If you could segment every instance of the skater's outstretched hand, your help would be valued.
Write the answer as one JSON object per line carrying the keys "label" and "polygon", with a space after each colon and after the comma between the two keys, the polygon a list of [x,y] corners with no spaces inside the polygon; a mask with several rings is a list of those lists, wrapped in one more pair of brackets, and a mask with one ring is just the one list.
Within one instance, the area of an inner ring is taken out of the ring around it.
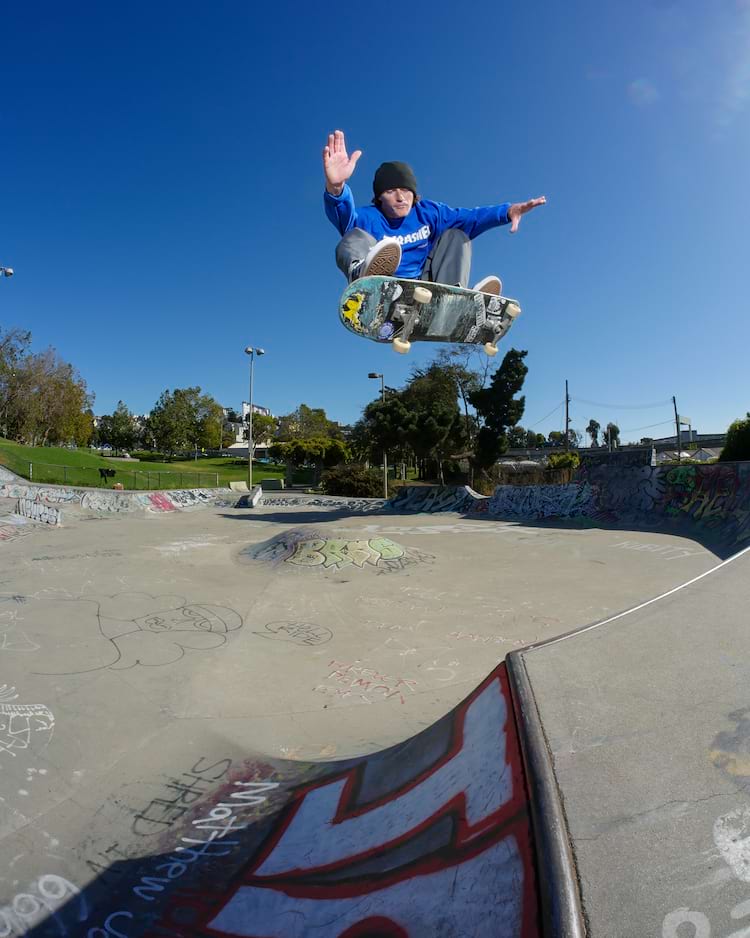
{"label": "skater's outstretched hand", "polygon": [[323,164],[326,180],[326,188],[331,194],[340,195],[344,184],[352,175],[362,153],[361,149],[356,151],[350,157],[347,152],[344,134],[340,129],[328,135],[328,142],[323,151]]}
{"label": "skater's outstretched hand", "polygon": [[512,204],[508,211],[508,218],[511,223],[511,233],[515,233],[518,229],[520,222],[522,216],[530,211],[534,208],[540,205],[546,204],[546,197],[543,196],[538,198],[532,199],[525,202]]}

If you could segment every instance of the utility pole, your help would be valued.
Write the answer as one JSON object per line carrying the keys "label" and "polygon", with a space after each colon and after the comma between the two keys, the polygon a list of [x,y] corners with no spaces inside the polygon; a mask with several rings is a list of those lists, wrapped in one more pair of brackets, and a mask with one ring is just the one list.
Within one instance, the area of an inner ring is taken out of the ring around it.
{"label": "utility pole", "polygon": [[[384,499],[388,499],[388,471],[387,452],[384,448],[383,453],[383,475]],[[385,403],[385,394],[384,375],[381,373],[372,373],[368,373],[368,378],[373,379],[380,379],[381,385],[381,400],[384,405]]]}
{"label": "utility pole", "polygon": [[569,405],[570,399],[568,391],[568,381],[566,378],[565,385],[565,451],[569,452],[569,426],[570,422],[569,417]]}
{"label": "utility pole", "polygon": [[676,431],[677,454],[678,462],[681,462],[681,452],[680,429],[680,424],[675,395],[672,398],[674,408]]}

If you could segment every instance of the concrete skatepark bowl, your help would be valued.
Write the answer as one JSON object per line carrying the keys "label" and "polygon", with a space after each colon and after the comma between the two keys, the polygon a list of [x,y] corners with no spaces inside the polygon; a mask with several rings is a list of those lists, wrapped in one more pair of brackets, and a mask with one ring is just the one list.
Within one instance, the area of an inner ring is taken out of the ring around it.
{"label": "concrete skatepark bowl", "polygon": [[267,495],[255,505],[231,492],[119,493],[36,487],[3,473],[0,490],[0,936],[337,936],[567,936],[705,938],[750,934],[750,739],[747,614],[750,525],[750,473],[745,465],[591,470],[569,486],[502,487],[486,500],[463,488],[403,489],[390,503]]}

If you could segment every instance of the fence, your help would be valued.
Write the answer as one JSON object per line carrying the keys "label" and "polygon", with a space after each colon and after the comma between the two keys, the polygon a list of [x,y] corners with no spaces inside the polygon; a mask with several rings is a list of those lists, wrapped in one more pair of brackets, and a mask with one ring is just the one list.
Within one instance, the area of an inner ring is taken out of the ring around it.
{"label": "fence", "polygon": [[8,468],[33,482],[49,484],[58,484],[89,487],[105,487],[110,488],[119,482],[127,490],[148,490],[220,487],[219,474],[215,472],[201,472],[153,470],[134,470],[117,467],[87,467],[69,466],[25,461],[7,453],[3,453],[3,462]]}

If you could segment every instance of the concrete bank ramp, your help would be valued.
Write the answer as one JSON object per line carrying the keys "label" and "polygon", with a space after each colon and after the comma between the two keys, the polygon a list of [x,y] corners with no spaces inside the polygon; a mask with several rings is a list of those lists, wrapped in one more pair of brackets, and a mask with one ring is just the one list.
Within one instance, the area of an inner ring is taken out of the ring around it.
{"label": "concrete bank ramp", "polygon": [[498,486],[492,496],[481,496],[467,486],[405,486],[387,504],[392,511],[413,513],[446,511],[518,522],[565,520],[596,525],[670,531],[693,537],[709,544],[723,556],[727,556],[750,544],[750,462],[662,467],[623,467],[601,466],[581,471],[575,482],[565,485]]}
{"label": "concrete bank ramp", "polygon": [[[222,731],[216,725],[216,753],[205,740],[191,754],[186,752],[157,790],[140,779],[164,740],[145,744],[131,767],[121,766],[120,792],[103,804],[71,797],[38,816],[31,809],[0,845],[3,857],[13,863],[17,887],[0,908],[0,933],[5,935],[62,936],[179,936],[183,938],[244,935],[262,938],[352,938],[356,936],[531,938],[539,934],[538,903],[525,783],[505,667],[501,664],[452,712],[410,740],[373,755],[341,762],[315,763],[270,760],[249,755],[242,763],[219,757]],[[22,707],[9,700],[0,709],[17,733],[55,722],[45,707]],[[15,789],[33,769],[27,753],[19,753],[14,777],[2,776]],[[26,870],[29,849],[36,853],[36,876]],[[63,831],[80,826],[86,833],[74,842]],[[41,850],[48,856],[43,872],[37,868]],[[134,812],[123,811],[123,804],[141,804]]]}
{"label": "concrete bank ramp", "polygon": [[33,501],[59,509],[72,508],[100,514],[118,514],[138,512],[159,513],[193,509],[209,505],[215,505],[219,501],[234,505],[238,497],[228,489],[191,489],[142,492],[56,485],[39,485],[31,483],[4,470],[0,480],[0,498]]}
{"label": "concrete bank ramp", "polygon": [[[508,656],[508,667],[521,698],[521,735],[539,752],[542,771],[534,776],[559,788],[581,888],[581,896],[590,938],[685,938],[740,938],[750,934],[750,700],[750,548],[679,587],[593,626]],[[527,731],[524,716],[537,711],[545,732]]]}

